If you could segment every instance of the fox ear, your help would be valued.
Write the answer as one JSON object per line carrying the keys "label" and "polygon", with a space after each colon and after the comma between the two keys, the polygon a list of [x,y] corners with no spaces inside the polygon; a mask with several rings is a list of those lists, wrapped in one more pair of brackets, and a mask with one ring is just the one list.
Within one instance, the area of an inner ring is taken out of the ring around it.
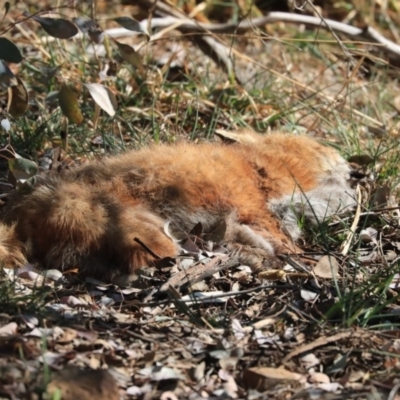
{"label": "fox ear", "polygon": [[261,136],[252,130],[248,128],[244,128],[237,131],[228,131],[221,129],[216,129],[215,134],[219,136],[223,141],[230,142],[235,142],[243,144],[252,144],[256,143],[260,141]]}

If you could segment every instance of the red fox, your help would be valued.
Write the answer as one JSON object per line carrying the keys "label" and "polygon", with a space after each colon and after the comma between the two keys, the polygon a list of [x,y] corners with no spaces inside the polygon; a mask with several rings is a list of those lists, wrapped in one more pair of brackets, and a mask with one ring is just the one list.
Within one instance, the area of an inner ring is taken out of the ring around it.
{"label": "red fox", "polygon": [[8,196],[7,204],[3,207],[0,226],[0,263],[5,267],[18,267],[27,262],[37,262],[45,268],[69,269],[78,267],[85,274],[109,280],[122,275],[129,275],[137,268],[150,265],[159,257],[175,257],[180,253],[179,241],[166,234],[165,225],[168,220],[173,230],[190,231],[199,221],[205,231],[210,231],[224,218],[227,225],[225,240],[227,246],[237,253],[240,261],[258,270],[275,264],[278,254],[297,251],[296,241],[302,234],[297,220],[304,218],[314,225],[354,202],[353,190],[348,185],[349,165],[336,151],[308,137],[277,133],[262,135],[246,130],[236,134],[237,143],[231,144],[218,143],[157,145],[98,161],[62,174],[48,174],[38,177],[37,182],[29,192],[17,190]]}

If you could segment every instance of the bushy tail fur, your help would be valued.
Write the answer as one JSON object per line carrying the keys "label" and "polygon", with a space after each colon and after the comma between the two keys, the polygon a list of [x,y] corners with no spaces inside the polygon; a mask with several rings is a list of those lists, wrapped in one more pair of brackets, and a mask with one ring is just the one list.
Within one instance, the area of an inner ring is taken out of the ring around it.
{"label": "bushy tail fur", "polygon": [[17,239],[15,232],[15,225],[10,226],[0,223],[0,268],[16,268],[21,267],[27,263],[24,253],[24,247],[22,243]]}

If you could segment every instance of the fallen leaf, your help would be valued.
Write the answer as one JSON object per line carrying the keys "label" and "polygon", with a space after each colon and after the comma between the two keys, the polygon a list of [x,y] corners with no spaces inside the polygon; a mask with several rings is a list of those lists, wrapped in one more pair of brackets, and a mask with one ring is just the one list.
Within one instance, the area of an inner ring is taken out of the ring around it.
{"label": "fallen leaf", "polygon": [[224,219],[220,219],[215,225],[213,228],[212,232],[208,233],[204,235],[204,240],[208,240],[213,242],[216,243],[220,243],[225,237],[226,232],[227,228],[226,220]]}
{"label": "fallen leaf", "polygon": [[380,185],[378,186],[377,186],[373,195],[372,196],[372,203],[374,207],[379,208],[386,207],[391,193],[390,187],[387,185]]}
{"label": "fallen leaf", "polygon": [[14,322],[10,322],[10,323],[4,325],[0,327],[0,336],[12,336],[16,334],[17,332],[18,325]]}
{"label": "fallen leaf", "polygon": [[254,133],[249,130],[244,129],[239,131],[228,131],[221,129],[217,129],[216,128],[215,133],[222,138],[231,142],[246,143],[254,143],[258,140],[254,134]]}
{"label": "fallen leaf", "polygon": [[331,279],[338,276],[339,272],[339,265],[336,259],[332,256],[324,255],[326,256],[322,256],[314,268],[314,273],[317,277]]}
{"label": "fallen leaf", "polygon": [[311,374],[310,375],[309,381],[313,383],[330,383],[330,379],[329,376],[323,373],[317,372],[315,372]]}
{"label": "fallen leaf", "polygon": [[351,336],[361,338],[362,338],[368,335],[364,332],[344,331],[337,334],[328,337],[326,336],[322,336],[313,341],[314,342],[307,343],[296,348],[286,355],[282,360],[283,364],[287,362],[294,357],[300,354],[308,352],[318,347],[323,346],[329,343],[336,342],[340,340]]}
{"label": "fallen leaf", "polygon": [[368,243],[372,242],[377,243],[377,240],[378,232],[375,228],[369,227],[365,228],[367,229],[362,229],[359,236],[361,241],[364,243]]}
{"label": "fallen leaf", "polygon": [[149,378],[153,381],[174,380],[184,380],[184,379],[183,375],[182,375],[173,369],[168,367],[148,367],[150,368],[145,368],[138,371],[138,373]]}
{"label": "fallen leaf", "polygon": [[318,384],[318,388],[320,388],[327,392],[335,392],[339,390],[343,389],[343,387],[340,383],[336,382],[333,382],[329,383],[322,383]]}
{"label": "fallen leaf", "polygon": [[190,374],[192,378],[193,379],[197,382],[199,382],[203,380],[205,375],[206,363],[203,361],[201,362],[191,369]]}
{"label": "fallen leaf", "polygon": [[17,85],[14,85],[8,88],[8,98],[7,111],[13,118],[17,118],[23,115],[28,107],[29,97],[27,90],[24,85],[22,81],[19,77],[14,77],[17,81]]}
{"label": "fallen leaf", "polygon": [[302,297],[305,301],[312,302],[317,298],[318,294],[314,292],[307,290],[302,289],[300,292],[301,297]]}
{"label": "fallen leaf", "polygon": [[71,295],[72,296],[65,296],[60,299],[60,300],[62,304],[66,304],[70,306],[75,306],[86,305],[87,303],[76,297]]}
{"label": "fallen leaf", "polygon": [[68,343],[74,340],[77,336],[77,332],[75,329],[69,328],[63,328],[62,331],[61,335],[56,341],[59,343]]}
{"label": "fallen leaf", "polygon": [[308,353],[299,359],[299,360],[301,364],[304,368],[309,369],[320,364],[320,360],[312,353]]}
{"label": "fallen leaf", "polygon": [[243,374],[243,381],[246,387],[249,388],[258,390],[260,392],[268,390],[273,388],[277,385],[288,385],[305,381],[305,376],[297,373],[292,372],[283,368],[256,367],[245,370]]}
{"label": "fallen leaf", "polygon": [[233,371],[236,369],[239,359],[236,357],[224,357],[219,360],[219,364],[223,371]]}

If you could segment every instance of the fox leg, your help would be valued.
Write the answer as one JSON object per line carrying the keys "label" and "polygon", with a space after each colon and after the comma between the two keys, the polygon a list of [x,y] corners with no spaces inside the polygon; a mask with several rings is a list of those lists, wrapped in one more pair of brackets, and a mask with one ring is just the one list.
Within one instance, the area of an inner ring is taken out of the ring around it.
{"label": "fox leg", "polygon": [[236,220],[234,216],[230,215],[227,220],[227,230],[225,238],[229,249],[238,257],[240,262],[251,267],[253,271],[258,272],[267,269],[279,269],[283,266],[281,261],[276,255],[287,253],[295,253],[300,251],[291,240],[277,230],[277,227],[268,220],[259,220],[257,224],[242,224]]}

